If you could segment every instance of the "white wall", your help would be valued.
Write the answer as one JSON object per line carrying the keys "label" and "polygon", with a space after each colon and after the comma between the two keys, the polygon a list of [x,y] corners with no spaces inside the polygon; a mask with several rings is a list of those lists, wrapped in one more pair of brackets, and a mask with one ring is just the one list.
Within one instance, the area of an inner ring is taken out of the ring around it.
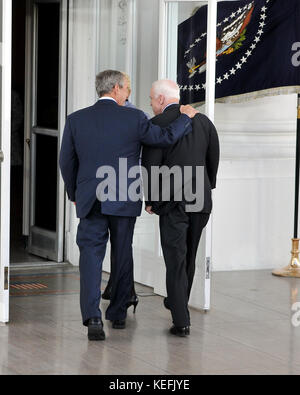
{"label": "white wall", "polygon": [[[68,114],[69,114],[81,108],[89,106],[95,103],[96,96],[95,87],[95,78],[97,71],[97,45],[96,41],[97,33],[97,0],[70,0],[70,33],[68,83]],[[65,254],[67,261],[75,265],[79,265],[79,251],[76,242],[76,235],[78,223],[74,205],[68,201],[66,203],[66,229]]]}
{"label": "white wall", "polygon": [[157,80],[158,72],[158,60],[159,20],[159,0],[138,0],[137,3],[137,54],[136,77],[136,105],[144,111],[152,115],[152,109],[150,105],[150,91],[153,81]]}
{"label": "white wall", "polygon": [[296,133],[296,117],[297,95],[287,95],[254,100],[246,103],[233,105],[217,104],[216,113],[216,125],[219,132],[221,144],[221,161],[218,182],[218,187],[215,193],[215,202],[213,228],[213,266],[215,270],[269,269],[283,267],[289,263],[290,257],[291,240],[293,232],[294,180]]}

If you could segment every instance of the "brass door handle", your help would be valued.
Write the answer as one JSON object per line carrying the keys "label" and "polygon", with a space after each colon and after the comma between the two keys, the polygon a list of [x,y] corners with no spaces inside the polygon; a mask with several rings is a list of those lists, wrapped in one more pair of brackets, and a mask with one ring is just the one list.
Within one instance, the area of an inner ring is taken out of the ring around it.
{"label": "brass door handle", "polygon": [[0,149],[0,162],[3,162],[4,160],[4,155],[2,151]]}

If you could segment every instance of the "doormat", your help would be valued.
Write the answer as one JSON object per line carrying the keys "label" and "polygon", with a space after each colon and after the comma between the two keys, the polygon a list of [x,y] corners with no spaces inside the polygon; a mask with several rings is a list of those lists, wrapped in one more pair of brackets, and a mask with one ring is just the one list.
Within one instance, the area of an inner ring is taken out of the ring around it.
{"label": "doormat", "polygon": [[[79,294],[80,290],[80,278],[78,272],[69,272],[65,273],[53,273],[12,275],[10,277],[10,297],[17,297],[49,295]],[[104,279],[102,288],[104,289],[107,282]]]}

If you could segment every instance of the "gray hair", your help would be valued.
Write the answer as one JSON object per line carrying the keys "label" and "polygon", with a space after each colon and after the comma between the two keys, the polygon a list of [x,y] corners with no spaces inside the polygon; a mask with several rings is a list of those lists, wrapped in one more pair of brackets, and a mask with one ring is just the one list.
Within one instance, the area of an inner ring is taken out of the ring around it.
{"label": "gray hair", "polygon": [[160,95],[162,95],[167,99],[176,99],[180,100],[180,90],[178,85],[174,81],[165,79],[166,80],[159,80],[153,83],[152,87],[153,89],[154,94],[156,98]]}
{"label": "gray hair", "polygon": [[123,73],[119,71],[113,70],[106,70],[104,71],[99,73],[96,77],[96,90],[99,97],[101,97],[106,94],[108,94],[113,90],[114,86],[119,85],[122,89],[124,85],[124,80],[125,78]]}

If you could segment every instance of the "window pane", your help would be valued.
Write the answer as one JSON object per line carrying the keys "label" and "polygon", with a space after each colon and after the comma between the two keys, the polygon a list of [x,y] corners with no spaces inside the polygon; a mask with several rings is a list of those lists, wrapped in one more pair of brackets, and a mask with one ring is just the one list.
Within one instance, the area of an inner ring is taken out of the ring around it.
{"label": "window pane", "polygon": [[58,129],[58,110],[59,102],[58,98],[59,80],[59,45],[60,23],[60,7],[59,3],[44,3],[37,5],[38,18],[37,41],[37,88],[36,107],[37,115],[36,119],[38,127]]}
{"label": "window pane", "polygon": [[57,147],[58,141],[56,137],[42,135],[36,134],[36,153],[35,176],[35,226],[52,231],[56,231],[56,220],[57,198]]}

